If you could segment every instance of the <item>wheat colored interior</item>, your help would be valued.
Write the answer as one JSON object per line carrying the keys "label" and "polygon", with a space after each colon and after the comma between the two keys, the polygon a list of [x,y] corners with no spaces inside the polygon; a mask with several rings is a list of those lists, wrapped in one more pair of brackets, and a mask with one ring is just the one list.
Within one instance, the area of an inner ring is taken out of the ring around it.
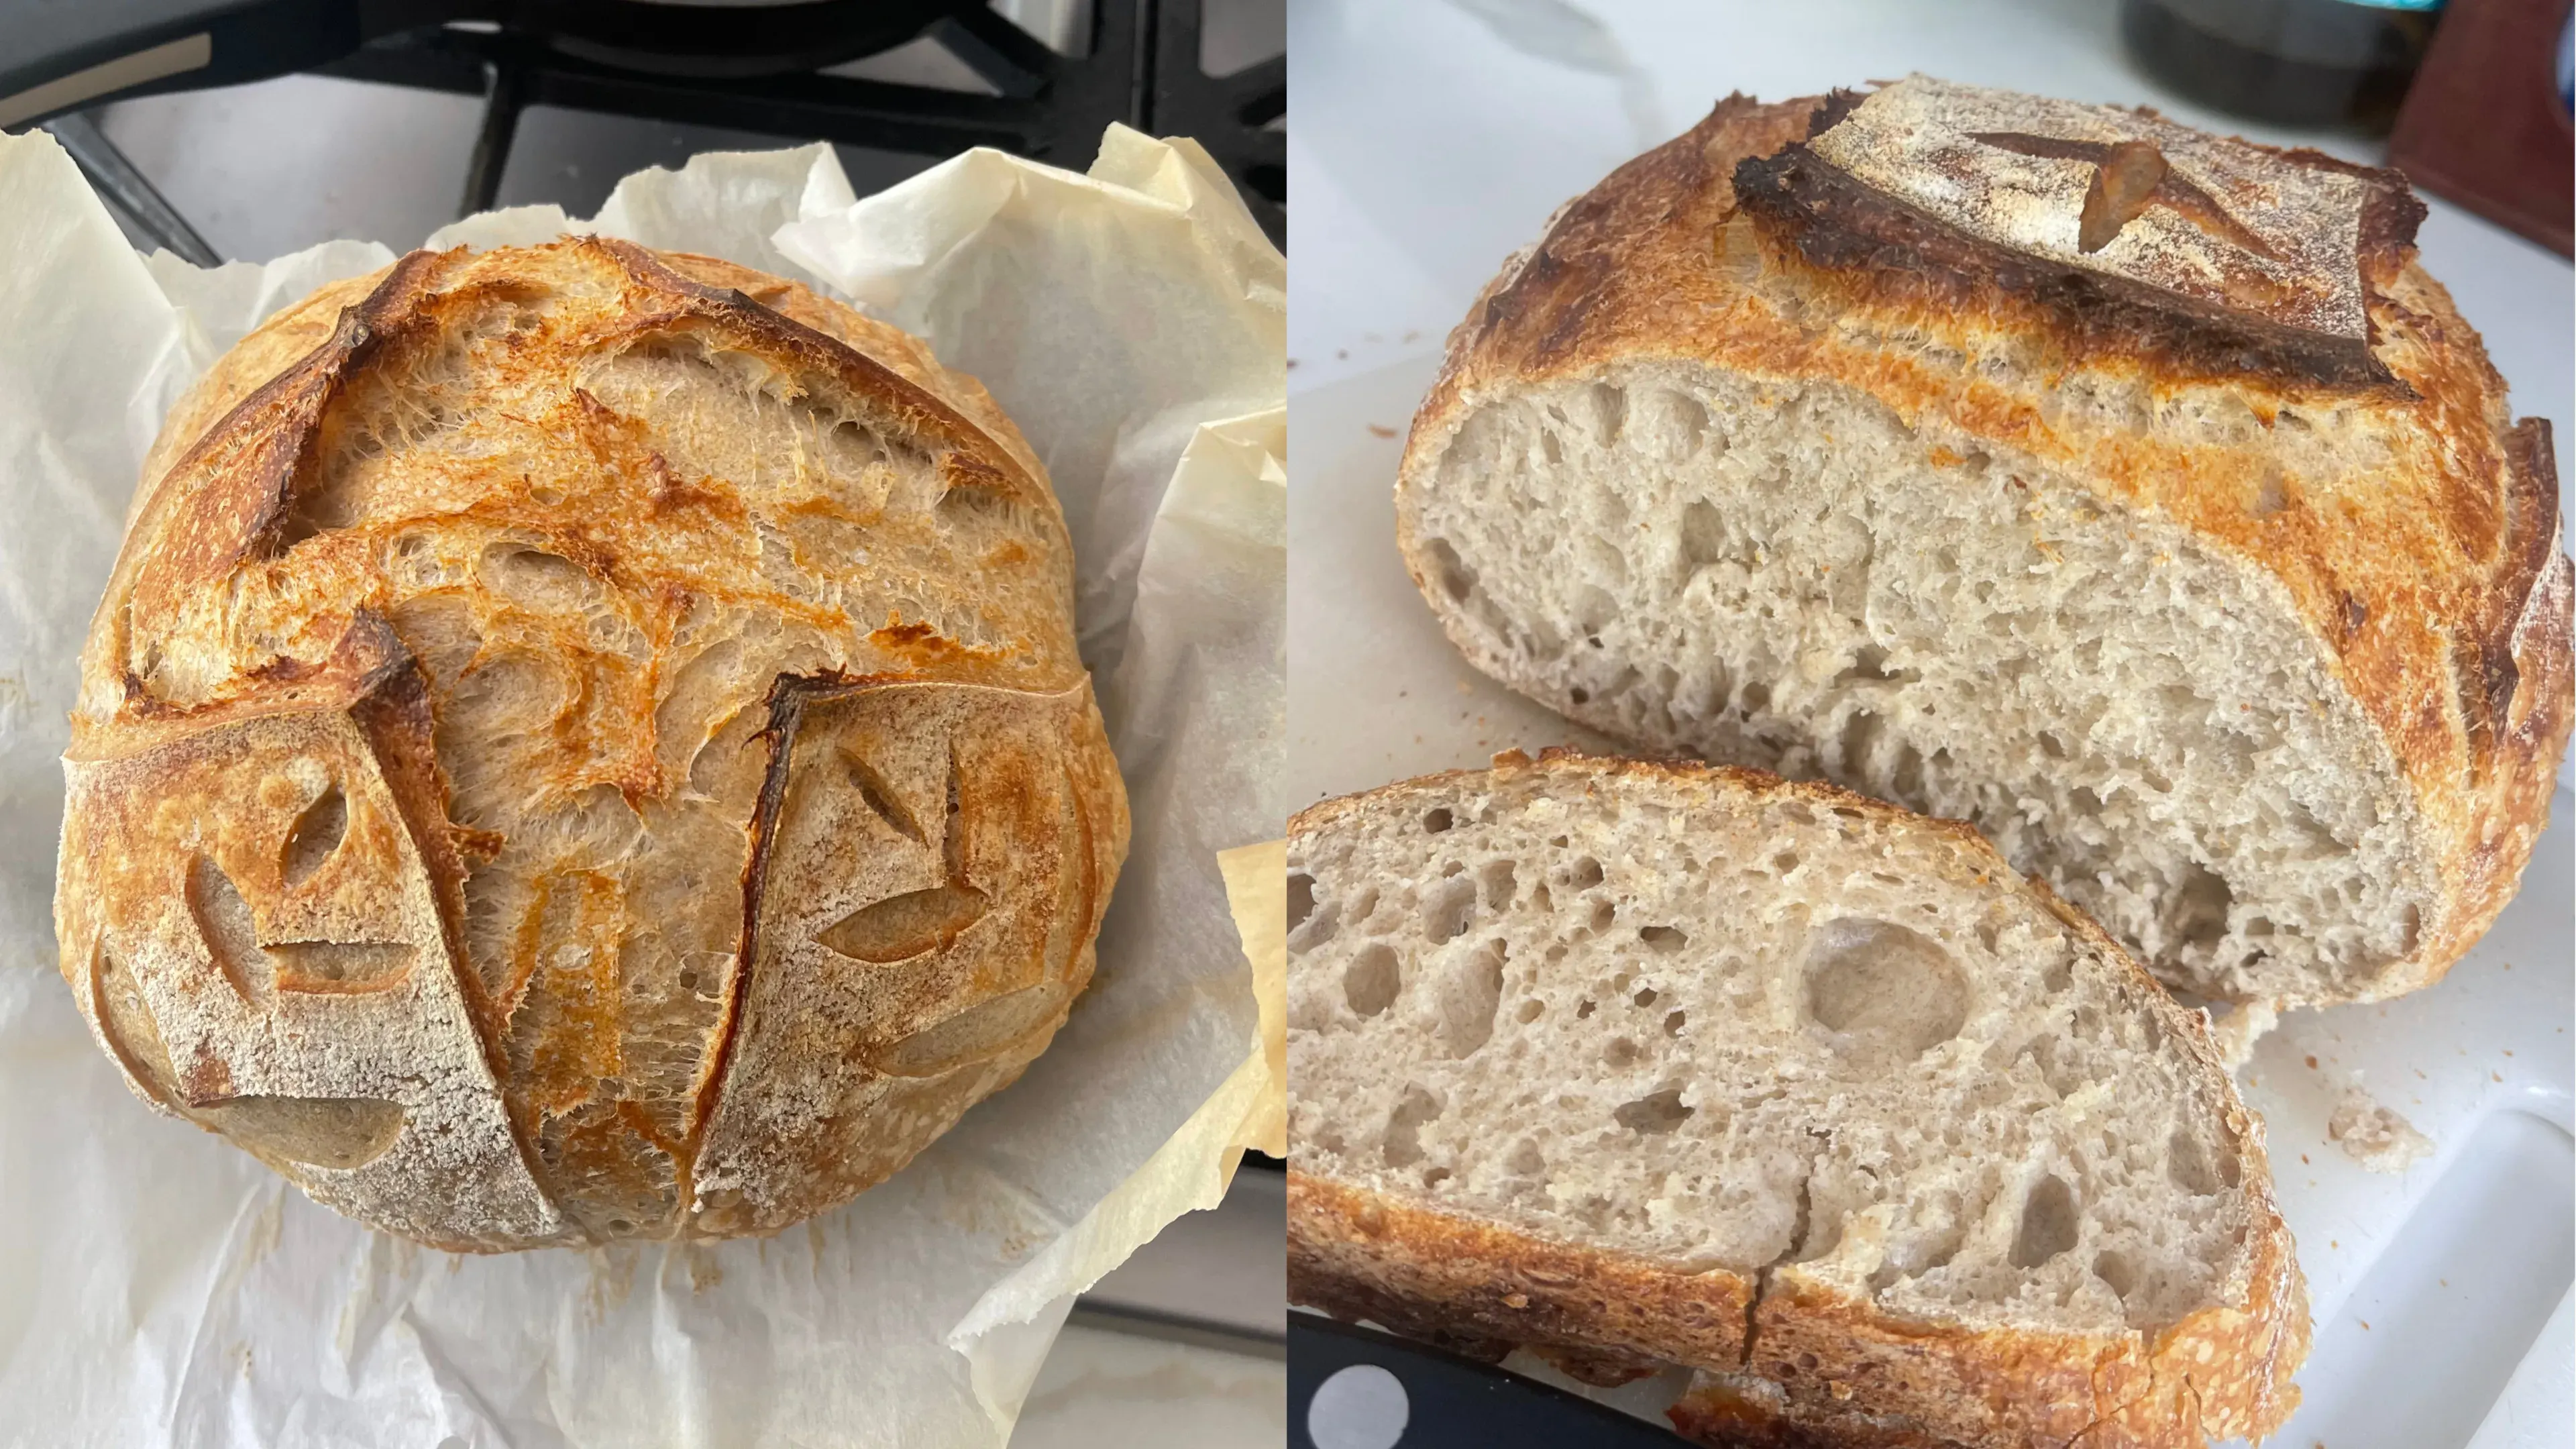
{"label": "wheat colored interior", "polygon": [[1979,877],[1967,852],[1851,810],[1788,799],[1696,798],[1606,773],[1585,792],[1472,775],[1421,782],[1291,838],[1290,1032],[1293,1148],[1299,1172],[1561,1241],[1626,1251],[1690,1272],[1724,1268],[1749,1277],[1788,1262],[1901,1316],[2082,1333],[2155,1328],[2241,1295],[2250,1249],[2244,1154],[2226,1132],[2222,1077],[2175,1038],[2185,1023],[2127,964],[2082,940],[2028,892]]}
{"label": "wheat colored interior", "polygon": [[2436,893],[2432,863],[2409,849],[2412,807],[2385,745],[2329,676],[2327,656],[2290,608],[2184,528],[2117,508],[2021,459],[1930,445],[1881,404],[1831,383],[1761,383],[1737,374],[1664,363],[1517,393],[1473,409],[1403,507],[1471,652],[1579,718],[1649,747],[1828,779],[1928,814],[1973,821],[2019,869],[2043,876],[2179,988],[2225,998],[2366,998],[2376,974],[2413,951]]}

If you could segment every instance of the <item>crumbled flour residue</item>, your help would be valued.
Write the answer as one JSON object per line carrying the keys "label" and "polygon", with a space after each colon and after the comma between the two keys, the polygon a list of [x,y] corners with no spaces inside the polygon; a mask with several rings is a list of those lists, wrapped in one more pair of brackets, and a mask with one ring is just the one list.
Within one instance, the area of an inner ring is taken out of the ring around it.
{"label": "crumbled flour residue", "polygon": [[2349,1157],[2369,1171],[2397,1174],[2433,1153],[2434,1143],[2399,1114],[2380,1104],[2363,1090],[2357,1087],[2346,1089],[2328,1122],[2328,1135]]}
{"label": "crumbled flour residue", "polygon": [[2232,1073],[2242,1068],[2250,1059],[2259,1040],[2277,1026],[2279,1019],[2277,1008],[2270,1001],[2253,1001],[2240,1004],[2223,1016],[2212,1016],[2210,1028],[2212,1039],[2227,1070]]}

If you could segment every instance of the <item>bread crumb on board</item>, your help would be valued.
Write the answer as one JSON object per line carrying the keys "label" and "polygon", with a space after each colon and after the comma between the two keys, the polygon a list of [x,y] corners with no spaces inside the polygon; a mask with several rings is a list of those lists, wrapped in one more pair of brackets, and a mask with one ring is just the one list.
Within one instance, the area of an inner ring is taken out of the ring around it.
{"label": "bread crumb on board", "polygon": [[2399,1114],[2377,1102],[2363,1089],[2354,1086],[2343,1093],[2328,1122],[2327,1133],[2350,1158],[2369,1171],[2398,1174],[2433,1153],[2434,1143]]}
{"label": "bread crumb on board", "polygon": [[2259,1040],[2277,1026],[2279,1017],[2275,1004],[2265,1001],[2251,1001],[2240,1004],[2223,1016],[2212,1016],[2210,1028],[2213,1041],[2227,1070],[2232,1073],[2241,1068],[2249,1061]]}

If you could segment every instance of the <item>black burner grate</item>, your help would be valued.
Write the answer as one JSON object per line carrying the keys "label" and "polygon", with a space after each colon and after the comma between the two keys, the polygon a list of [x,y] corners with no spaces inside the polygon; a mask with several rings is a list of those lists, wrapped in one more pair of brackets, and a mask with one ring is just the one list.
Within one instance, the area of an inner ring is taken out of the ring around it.
{"label": "black burner grate", "polygon": [[[72,113],[121,98],[306,72],[481,96],[486,107],[459,206],[461,215],[493,206],[523,110],[545,106],[789,136],[941,158],[980,145],[1079,170],[1112,120],[1158,135],[1194,136],[1228,173],[1266,232],[1285,244],[1284,56],[1223,76],[1207,76],[1199,62],[1204,0],[1096,0],[1087,44],[1062,55],[978,0],[815,0],[775,7],[680,5],[620,0],[161,0],[114,7],[58,7],[45,0],[0,0],[0,31],[28,44],[0,61],[0,125],[49,120],[106,198],[136,229],[200,263],[214,256],[97,131]],[[948,52],[995,92],[984,95],[822,73],[829,68],[926,38]]]}

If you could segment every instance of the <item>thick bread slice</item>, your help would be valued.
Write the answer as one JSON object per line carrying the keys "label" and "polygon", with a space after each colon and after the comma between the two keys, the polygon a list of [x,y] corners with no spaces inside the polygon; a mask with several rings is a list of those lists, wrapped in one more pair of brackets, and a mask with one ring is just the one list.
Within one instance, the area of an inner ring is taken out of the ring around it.
{"label": "thick bread slice", "polygon": [[[1452,338],[1446,370],[1416,416],[1396,492],[1400,545],[1432,609],[1469,661],[1516,689],[1634,745],[1820,777],[1981,828],[2019,869],[2042,875],[2178,988],[2209,997],[2306,1003],[2378,999],[2436,980],[2503,908],[2540,830],[2570,722],[2569,580],[2545,424],[2511,419],[2503,386],[2440,287],[2411,262],[2412,201],[2394,175],[2198,135],[2142,115],[1916,80],[1855,100],[1722,103],[1701,126],[1614,172],[1498,277]],[[2112,147],[2171,168],[2145,207],[2096,252],[2079,235]]]}
{"label": "thick bread slice", "polygon": [[229,1136],[341,1212],[444,1247],[483,1249],[775,1231],[882,1180],[1043,1051],[1093,970],[1095,937],[1128,840],[1125,798],[1074,642],[1070,539],[1042,466],[986,393],[910,337],[773,276],[604,238],[537,247],[413,254],[383,272],[326,287],[245,337],[178,406],[155,447],[84,656],[55,912],[63,966],[103,1045],[152,1104]]}
{"label": "thick bread slice", "polygon": [[1704,1372],[1679,1415],[1701,1429],[1798,1444],[2185,1445],[2270,1432],[2290,1410],[2309,1332],[2303,1283],[2271,1195],[2259,1124],[2241,1104],[2196,1012],[2183,1010],[2089,921],[2012,872],[1976,833],[1819,785],[1742,770],[1550,755],[1399,784],[1312,807],[1290,822],[1290,1292],[1297,1301],[1492,1356],[1526,1344],[1604,1382],[1674,1361]]}

